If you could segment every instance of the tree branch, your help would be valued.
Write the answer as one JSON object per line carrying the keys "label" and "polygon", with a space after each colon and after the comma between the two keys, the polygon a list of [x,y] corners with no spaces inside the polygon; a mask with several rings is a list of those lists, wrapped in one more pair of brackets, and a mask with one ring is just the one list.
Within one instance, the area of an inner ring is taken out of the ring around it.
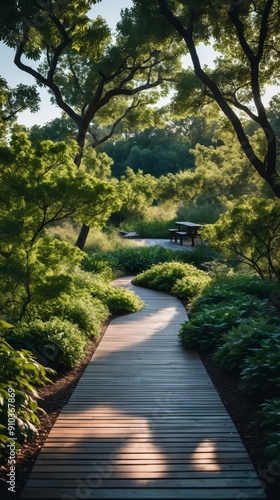
{"label": "tree branch", "polygon": [[[278,175],[276,171],[276,140],[275,135],[268,121],[261,99],[259,83],[259,69],[253,52],[246,41],[244,33],[244,26],[238,16],[239,8],[234,1],[229,9],[228,14],[237,29],[240,44],[251,63],[251,85],[255,103],[258,113],[259,123],[266,137],[267,149],[267,154],[266,161],[263,162],[256,154],[243,128],[241,121],[224,97],[219,87],[207,73],[202,69],[193,38],[194,25],[193,27],[194,15],[191,11],[186,29],[181,22],[168,7],[166,0],[157,0],[161,13],[182,37],[188,47],[192,60],[195,73],[202,83],[209,89],[220,108],[232,124],[244,153],[262,178],[268,182],[277,196],[280,197],[280,184],[278,181]],[[267,11],[265,12],[266,20],[268,17],[269,7],[273,0],[267,0]],[[264,27],[261,33],[265,34]]]}
{"label": "tree branch", "polygon": [[22,70],[34,77],[38,81],[45,86],[52,90],[55,96],[56,101],[59,107],[65,111],[75,122],[79,126],[81,122],[81,118],[79,116],[63,99],[60,91],[56,84],[52,80],[53,72],[48,72],[48,78],[46,78],[42,75],[36,70],[29,66],[25,64],[21,61],[21,57],[23,56],[25,47],[29,41],[29,37],[28,33],[30,29],[26,23],[23,28],[23,37],[17,48],[15,56],[14,61],[17,67]]}
{"label": "tree branch", "polygon": [[138,103],[127,108],[125,112],[115,121],[111,128],[110,132],[102,138],[98,139],[96,135],[90,130],[89,131],[90,135],[92,136],[94,140],[92,144],[92,148],[93,146],[94,148],[103,143],[112,137],[118,124],[128,115],[131,110],[136,108],[139,106],[140,102],[140,101],[136,102]]}

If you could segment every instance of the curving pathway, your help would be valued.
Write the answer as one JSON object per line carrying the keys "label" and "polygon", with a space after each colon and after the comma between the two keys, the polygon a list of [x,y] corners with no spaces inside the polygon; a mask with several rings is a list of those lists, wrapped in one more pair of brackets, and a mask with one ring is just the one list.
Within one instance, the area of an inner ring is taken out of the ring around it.
{"label": "curving pathway", "polygon": [[183,350],[178,343],[177,335],[181,323],[187,319],[186,311],[180,301],[166,294],[132,286],[130,277],[116,280],[115,285],[134,289],[147,305],[143,311],[118,318],[112,321],[70,399],[58,418],[47,439],[30,474],[21,498],[102,499],[205,499],[249,499],[254,500],[266,498],[260,482],[234,425],[222,403],[197,353]]}

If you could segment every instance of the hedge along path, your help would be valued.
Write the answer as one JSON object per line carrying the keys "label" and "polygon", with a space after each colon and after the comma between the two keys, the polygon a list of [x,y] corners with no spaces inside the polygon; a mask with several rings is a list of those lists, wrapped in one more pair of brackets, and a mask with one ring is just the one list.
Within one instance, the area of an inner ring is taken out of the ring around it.
{"label": "hedge along path", "polygon": [[47,439],[32,470],[21,498],[104,499],[224,499],[257,499],[266,498],[257,475],[236,429],[221,401],[196,351],[182,350],[177,337],[180,324],[187,319],[186,311],[180,301],[166,294],[132,286],[130,277],[115,280],[114,285],[133,289],[146,302],[146,308],[142,311],[115,319],[110,324],[70,399],[58,418]]}

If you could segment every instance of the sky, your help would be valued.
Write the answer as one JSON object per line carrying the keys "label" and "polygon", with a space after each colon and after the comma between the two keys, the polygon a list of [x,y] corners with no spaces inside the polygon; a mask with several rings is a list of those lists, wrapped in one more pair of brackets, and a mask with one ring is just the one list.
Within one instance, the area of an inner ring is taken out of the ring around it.
{"label": "sky", "polygon": [[[11,49],[0,42],[0,57],[1,63],[0,76],[6,79],[10,87],[14,87],[21,82],[29,85],[34,85],[35,81],[33,77],[29,75],[17,68],[13,61],[14,57],[14,49]],[[50,96],[46,89],[39,89],[41,99],[40,110],[36,113],[32,113],[25,111],[18,115],[18,123],[30,127],[35,124],[42,125],[61,115],[61,110],[56,106],[50,103]],[[133,5],[131,0],[104,0],[92,7],[92,11],[94,16],[100,15],[105,18],[110,27],[113,29],[120,18],[120,12],[122,8],[128,8]],[[198,50],[202,66],[206,64],[211,67],[216,54],[211,46],[206,46],[201,45]],[[267,105],[272,95],[280,91],[279,87],[274,86],[269,88],[264,98],[264,104]],[[189,56],[185,56],[185,66],[192,65]],[[33,62],[33,67],[36,67],[36,63]]]}
{"label": "sky", "polygon": [[[17,84],[22,83],[30,85],[34,85],[35,79],[30,75],[20,70],[13,62],[14,56],[14,49],[9,48],[0,42],[0,59],[1,61],[0,76],[6,79],[10,87],[15,87]],[[40,111],[36,113],[31,113],[28,111],[21,112],[18,116],[18,123],[29,127],[35,124],[42,125],[61,115],[61,110],[56,106],[50,103],[50,96],[46,89],[39,89],[41,98]],[[92,9],[94,16],[100,15],[105,18],[112,30],[120,19],[120,12],[122,8],[128,8],[133,5],[131,0],[102,0],[102,2],[96,4]],[[33,63],[33,66],[36,70],[36,63]]]}

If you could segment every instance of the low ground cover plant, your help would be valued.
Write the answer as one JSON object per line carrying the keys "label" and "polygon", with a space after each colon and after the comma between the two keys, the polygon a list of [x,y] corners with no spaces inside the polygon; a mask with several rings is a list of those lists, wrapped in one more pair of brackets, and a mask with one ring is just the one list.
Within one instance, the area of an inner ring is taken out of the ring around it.
{"label": "low ground cover plant", "polygon": [[[266,282],[255,276],[236,274],[220,279],[212,280],[202,291],[200,295],[192,300],[190,308],[190,321],[183,324],[180,333],[180,340],[185,347],[195,347],[202,349],[213,347],[217,348],[216,359],[222,363],[224,358],[229,362],[230,352],[235,353],[230,342],[239,342],[243,345],[240,337],[245,337],[244,343],[254,337],[254,327],[258,333],[259,318],[263,320],[263,324],[272,324],[271,328],[274,332],[273,322],[277,311],[270,299],[272,292],[275,288],[275,284]],[[238,360],[234,359],[233,365],[238,364]],[[240,348],[240,358],[244,354]]]}
{"label": "low ground cover plant", "polygon": [[263,340],[267,339],[271,336],[274,336],[276,332],[280,333],[279,328],[274,324],[275,320],[274,316],[268,317],[251,318],[236,327],[233,327],[222,336],[220,344],[215,352],[213,356],[215,360],[223,370],[234,372],[239,375],[244,365],[246,358],[251,354],[253,349],[258,348]]}
{"label": "low ground cover plant", "polygon": [[194,313],[202,308],[206,304],[214,304],[223,301],[233,302],[238,295],[242,298],[240,294],[245,294],[255,296],[261,299],[269,300],[276,287],[270,280],[262,280],[257,276],[249,274],[235,273],[212,281],[210,286],[206,287],[198,298],[192,301],[191,308],[192,312]]}
{"label": "low ground cover plant", "polygon": [[190,312],[190,321],[183,324],[179,335],[182,345],[187,348],[210,349],[217,365],[223,370],[230,372],[236,376],[242,389],[259,403],[264,402],[259,413],[259,421],[265,432],[265,452],[268,458],[279,459],[279,444],[280,414],[279,410],[280,392],[280,326],[279,291],[275,284],[268,280],[263,280],[256,276],[236,273],[219,279],[213,279],[191,303]]}
{"label": "low ground cover plant", "polygon": [[260,411],[258,415],[258,419],[265,432],[265,452],[268,459],[277,460],[276,464],[278,473],[278,461],[280,454],[280,397],[273,397],[275,398],[267,399],[260,407]]}
{"label": "low ground cover plant", "polygon": [[[39,417],[42,411],[39,407],[36,400],[37,394],[36,390],[37,386],[49,382],[49,375],[54,372],[38,363],[30,351],[24,350],[14,350],[4,338],[0,338],[0,377],[1,381],[0,392],[0,463],[4,463],[8,453],[8,449],[7,445],[12,431],[14,434],[16,450],[23,442],[30,439],[37,433],[35,425],[39,423]],[[12,412],[12,408],[16,408],[16,412]],[[10,422],[11,427],[9,432],[8,426]]]}
{"label": "low ground cover plant", "polygon": [[264,338],[260,339],[259,344],[257,347],[252,348],[246,357],[240,376],[241,380],[241,386],[246,390],[248,394],[268,396],[276,396],[280,395],[280,328],[276,326],[274,328],[274,332],[272,332]]}
{"label": "low ground cover plant", "polygon": [[233,327],[236,327],[246,321],[250,315],[254,315],[256,310],[261,307],[261,301],[255,297],[240,293],[234,297],[234,300],[224,300],[214,304],[206,305],[194,314],[191,314],[190,321],[183,323],[180,330],[179,338],[183,346],[189,348],[206,349],[219,346],[225,333]]}

